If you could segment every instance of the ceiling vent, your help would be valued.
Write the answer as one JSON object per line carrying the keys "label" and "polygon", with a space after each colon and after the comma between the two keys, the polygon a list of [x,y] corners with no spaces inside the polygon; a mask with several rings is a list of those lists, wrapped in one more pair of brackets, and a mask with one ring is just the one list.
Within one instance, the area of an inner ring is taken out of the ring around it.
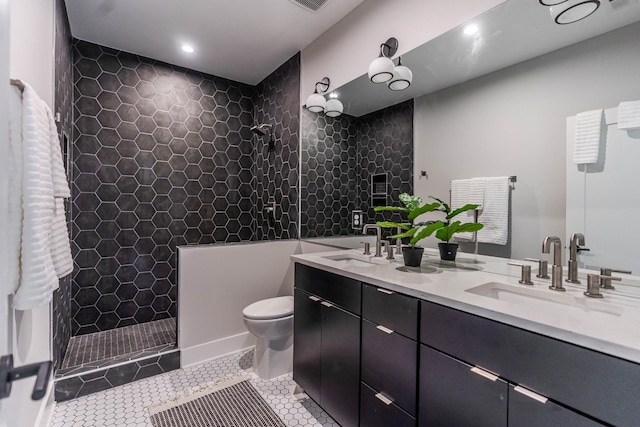
{"label": "ceiling vent", "polygon": [[316,12],[326,4],[329,0],[289,0],[296,4],[310,11],[315,12]]}

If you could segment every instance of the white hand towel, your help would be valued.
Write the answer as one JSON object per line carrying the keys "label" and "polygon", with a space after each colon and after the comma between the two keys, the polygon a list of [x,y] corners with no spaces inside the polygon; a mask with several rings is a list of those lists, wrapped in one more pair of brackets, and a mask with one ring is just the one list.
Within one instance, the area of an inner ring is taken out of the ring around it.
{"label": "white hand towel", "polygon": [[584,112],[577,114],[576,118],[575,141],[573,164],[592,164],[598,162],[601,140],[601,134],[604,110],[602,109]]}
{"label": "white hand towel", "polygon": [[[450,205],[452,211],[469,203],[471,192],[472,179],[464,179],[460,180],[451,180],[451,201]],[[474,217],[468,217],[465,212],[452,219],[451,222],[458,221],[462,223],[473,222]],[[473,233],[459,233],[454,235],[456,239],[466,241],[473,239]]]}
{"label": "white hand towel", "polygon": [[13,308],[21,310],[31,309],[50,302],[53,291],[58,287],[58,280],[52,259],[51,246],[51,237],[55,214],[55,205],[51,158],[51,131],[49,119],[50,112],[47,106],[29,85],[24,84],[22,108],[22,139],[23,161],[22,165],[23,193],[22,201],[23,219],[21,246],[21,262],[20,283],[13,299]]}
{"label": "white hand towel", "polygon": [[618,109],[618,128],[621,130],[629,130],[640,129],[640,101],[632,101],[628,102],[620,102]]}
{"label": "white hand towel", "polygon": [[8,220],[6,242],[9,256],[8,265],[8,278],[9,288],[12,293],[18,288],[20,281],[20,260],[22,225],[22,154],[22,92],[17,86],[10,86],[9,121],[10,133],[9,138],[8,163],[9,169],[8,173],[9,181]]}
{"label": "white hand towel", "polygon": [[509,225],[508,221],[509,215],[509,176],[497,177],[485,178],[485,183],[484,206],[482,212],[479,217],[479,222],[485,226],[477,232],[477,238],[479,243],[488,243],[502,245],[506,245],[508,240]]}

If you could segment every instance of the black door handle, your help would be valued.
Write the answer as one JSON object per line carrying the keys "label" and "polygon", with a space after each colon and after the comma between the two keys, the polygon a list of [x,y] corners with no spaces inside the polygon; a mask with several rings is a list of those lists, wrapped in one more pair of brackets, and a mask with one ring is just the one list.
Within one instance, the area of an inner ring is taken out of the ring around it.
{"label": "black door handle", "polygon": [[13,356],[9,355],[0,357],[0,399],[6,398],[10,395],[11,391],[12,382],[27,377],[36,376],[36,382],[31,396],[32,400],[40,400],[45,396],[49,380],[51,376],[52,368],[52,362],[48,361],[26,365],[17,368],[13,366]]}

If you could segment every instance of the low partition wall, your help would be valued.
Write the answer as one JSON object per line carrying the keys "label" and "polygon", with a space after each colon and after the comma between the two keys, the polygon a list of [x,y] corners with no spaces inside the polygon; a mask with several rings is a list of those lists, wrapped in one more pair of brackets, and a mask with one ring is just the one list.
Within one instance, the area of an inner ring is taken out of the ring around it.
{"label": "low partition wall", "polygon": [[335,250],[339,248],[309,241],[283,240],[279,241],[257,242],[235,244],[184,246],[178,248],[178,345],[181,350],[181,366],[185,367],[253,346],[255,341],[245,328],[242,317],[242,311],[247,305],[262,299],[293,294],[293,264],[290,260],[291,254],[310,253]]}

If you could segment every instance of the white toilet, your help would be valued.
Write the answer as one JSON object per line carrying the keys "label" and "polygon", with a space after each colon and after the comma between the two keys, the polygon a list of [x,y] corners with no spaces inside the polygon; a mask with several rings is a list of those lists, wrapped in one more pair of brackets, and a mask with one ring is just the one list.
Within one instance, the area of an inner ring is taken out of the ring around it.
{"label": "white toilet", "polygon": [[294,300],[292,296],[285,296],[261,300],[249,305],[243,311],[243,320],[249,332],[256,337],[253,366],[254,372],[263,379],[271,379],[291,371],[293,362],[293,320]]}

